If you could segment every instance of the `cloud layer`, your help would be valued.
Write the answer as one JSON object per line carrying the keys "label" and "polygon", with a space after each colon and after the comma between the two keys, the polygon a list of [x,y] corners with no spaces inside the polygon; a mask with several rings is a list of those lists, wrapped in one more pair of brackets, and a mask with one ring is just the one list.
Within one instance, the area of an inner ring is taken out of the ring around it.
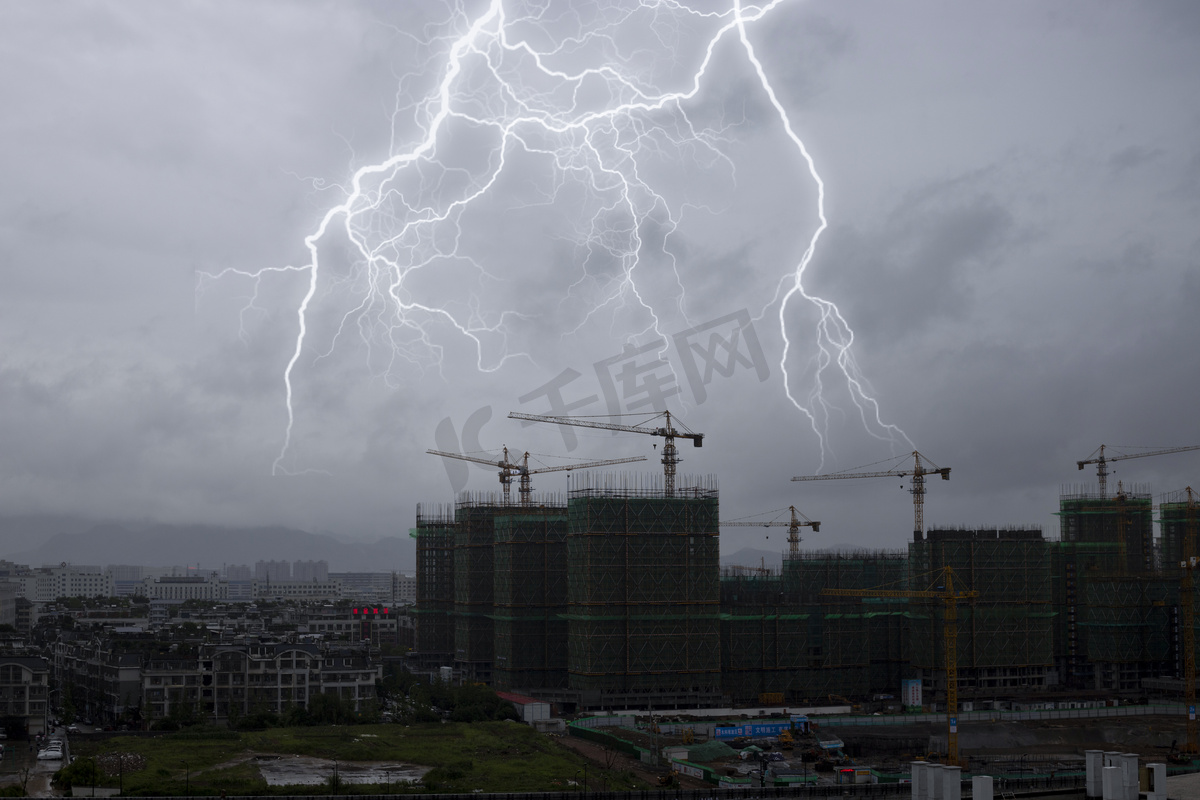
{"label": "cloud layer", "polygon": [[[211,281],[196,276],[307,264],[304,242],[327,208],[343,200],[352,171],[412,144],[421,110],[405,103],[435,85],[448,39],[426,38],[458,29],[449,10],[360,3],[107,3],[83,5],[67,16],[34,3],[0,6],[0,90],[7,169],[0,195],[0,399],[0,496],[10,513],[60,513],[220,524],[278,524],[370,538],[408,528],[417,502],[450,500],[448,471],[425,451],[446,419],[466,450],[465,420],[490,406],[478,446],[563,455],[568,444],[558,432],[504,421],[508,410],[546,411],[546,401],[520,399],[574,370],[565,398],[598,398],[584,413],[605,412],[604,363],[655,338],[644,307],[631,300],[598,305],[622,264],[581,238],[607,197],[554,170],[539,153],[518,150],[493,199],[462,216],[458,242],[476,264],[446,259],[410,286],[417,295],[489,326],[505,320],[507,336],[481,336],[478,346],[432,316],[427,327],[441,361],[396,359],[375,330],[335,336],[362,277],[343,242],[327,241],[327,305],[310,317],[316,346],[297,366],[296,438],[288,476],[270,475],[286,426],[282,376],[295,340],[304,273]],[[837,303],[855,332],[854,354],[887,421],[954,476],[930,489],[926,521],[971,524],[1043,523],[1052,533],[1059,486],[1095,479],[1073,465],[1100,444],[1164,446],[1200,443],[1196,414],[1200,236],[1200,99],[1200,29],[1191,5],[1008,4],[1004,6],[784,3],[749,36],[826,184],[829,224],[807,273],[808,288]],[[769,374],[745,366],[710,377],[702,403],[682,373],[672,407],[708,436],[702,451],[683,445],[683,471],[717,474],[727,517],[795,504],[823,527],[805,542],[901,547],[911,529],[911,502],[898,481],[789,484],[822,463],[818,440],[784,395],[776,293],[816,229],[816,186],[785,137],[746,59],[732,45],[718,50],[703,96],[685,107],[687,118],[724,136],[713,150],[659,135],[646,177],[673,193],[675,219],[650,212],[635,232],[645,244],[637,284],[655,309],[667,359],[683,364],[672,336],[747,309]],[[699,56],[699,26],[628,34],[627,57],[653,80],[677,80]],[[833,386],[826,469],[845,469],[889,457],[895,448],[868,434],[848,398]],[[1198,483],[1196,454],[1125,462],[1115,476],[1166,491]],[[572,457],[657,456],[650,439],[580,431]],[[810,374],[812,308],[796,302],[786,310],[793,375]],[[463,127],[445,147],[465,172],[486,155],[486,139]],[[494,491],[494,470],[471,469],[468,489]],[[760,534],[727,533],[725,549],[764,544]],[[595,24],[581,3],[555,24]],[[564,491],[561,473],[535,480],[535,488]],[[659,115],[653,122],[676,132],[683,116]],[[459,171],[422,177],[445,188]]]}

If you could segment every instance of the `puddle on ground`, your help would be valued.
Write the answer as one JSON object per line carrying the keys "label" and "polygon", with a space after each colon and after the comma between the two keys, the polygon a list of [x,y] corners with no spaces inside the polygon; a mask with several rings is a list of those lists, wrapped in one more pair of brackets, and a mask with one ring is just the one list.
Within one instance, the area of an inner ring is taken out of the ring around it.
{"label": "puddle on ground", "polygon": [[[326,784],[333,774],[335,761],[301,756],[260,757],[255,757],[254,762],[266,782],[271,786],[301,785],[310,786]],[[339,782],[350,784],[379,784],[414,783],[420,780],[431,768],[393,762],[340,762],[336,763]]]}

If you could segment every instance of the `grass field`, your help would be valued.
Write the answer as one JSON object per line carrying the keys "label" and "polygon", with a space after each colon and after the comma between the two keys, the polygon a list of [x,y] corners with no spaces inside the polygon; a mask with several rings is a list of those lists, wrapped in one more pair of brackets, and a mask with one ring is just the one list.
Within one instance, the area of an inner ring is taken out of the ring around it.
{"label": "grass field", "polygon": [[[101,775],[96,785],[116,787],[122,780],[125,794],[182,794],[186,791],[198,795],[292,794],[297,789],[267,786],[252,758],[256,755],[299,755],[341,762],[396,762],[432,768],[422,783],[407,787],[393,783],[389,789],[396,794],[408,791],[549,791],[565,789],[584,770],[584,759],[526,725],[512,722],[484,722],[471,724],[379,725],[283,728],[237,733],[218,731],[205,738],[186,732],[150,738],[133,736],[102,739],[75,735],[70,743],[77,762],[71,766],[77,784],[83,784],[79,772],[90,768],[90,758],[107,753],[137,753],[145,759],[145,769],[120,775]],[[630,773],[600,770],[588,764],[588,786],[614,789],[641,788],[647,786]],[[338,793],[383,793],[385,784],[353,785],[343,783]],[[304,795],[330,791],[330,786],[303,788]]]}

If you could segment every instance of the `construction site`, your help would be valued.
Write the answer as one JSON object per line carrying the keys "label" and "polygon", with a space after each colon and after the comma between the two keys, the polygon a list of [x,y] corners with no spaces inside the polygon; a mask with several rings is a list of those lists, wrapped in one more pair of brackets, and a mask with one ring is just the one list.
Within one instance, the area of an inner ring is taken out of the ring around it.
{"label": "construction site", "polygon": [[[1154,504],[1147,486],[1107,488],[1071,488],[1060,496],[1057,538],[1035,527],[923,528],[924,477],[950,475],[915,452],[901,470],[808,477],[799,480],[898,474],[912,477],[913,533],[904,550],[802,552],[798,529],[820,525],[795,511],[776,522],[723,522],[715,479],[676,481],[668,417],[663,476],[573,476],[568,497],[532,495],[519,462],[507,462],[524,487],[517,504],[500,495],[464,495],[454,506],[420,507],[417,514],[418,598],[414,667],[537,697],[565,714],[608,710],[827,705],[831,700],[865,708],[946,713],[953,752],[954,714],[1065,697],[1093,700],[1194,699],[1194,618],[1189,561],[1194,567],[1197,501],[1190,489]],[[719,529],[738,524],[787,526],[789,546],[780,569],[725,568],[719,565]]]}

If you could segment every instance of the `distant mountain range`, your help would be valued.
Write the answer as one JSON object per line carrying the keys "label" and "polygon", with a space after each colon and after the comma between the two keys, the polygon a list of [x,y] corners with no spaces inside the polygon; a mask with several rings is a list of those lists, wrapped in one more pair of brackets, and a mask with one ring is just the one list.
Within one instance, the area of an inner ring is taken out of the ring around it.
{"label": "distant mountain range", "polygon": [[720,561],[721,566],[765,567],[775,571],[780,571],[784,555],[780,552],[767,551],[750,547],[745,547],[735,552],[721,556]]}
{"label": "distant mountain range", "polygon": [[[129,564],[156,567],[186,567],[218,570],[225,564],[253,564],[260,560],[324,560],[334,572],[401,571],[412,573],[415,569],[415,544],[406,534],[367,541],[343,539],[328,533],[315,533],[278,526],[246,528],[199,525],[177,525],[140,521],[110,522],[67,516],[35,515],[31,516],[0,516],[0,558],[34,567],[65,562],[83,565]],[[783,552],[746,547],[720,557],[721,566],[766,567],[777,572],[782,567]],[[861,549],[850,543],[806,553],[852,552]]]}
{"label": "distant mountain range", "polygon": [[[781,570],[784,554],[777,551],[768,551],[751,547],[746,547],[732,553],[721,556],[720,563],[722,567],[735,566],[740,566],[753,568],[764,567],[777,572]],[[806,555],[821,555],[850,554],[862,552],[871,552],[871,548],[866,548],[852,543],[848,543],[835,546],[810,550],[805,548],[802,552]]]}
{"label": "distant mountain range", "polygon": [[173,525],[149,522],[102,522],[71,517],[36,516],[0,517],[0,558],[34,567],[65,562],[84,565],[130,564],[157,567],[172,566],[220,569],[224,564],[253,564],[260,560],[325,560],[333,572],[400,571],[411,572],[415,567],[415,546],[407,535],[382,538],[373,542],[344,540],[328,534],[318,534],[277,526],[242,528],[199,525]]}

